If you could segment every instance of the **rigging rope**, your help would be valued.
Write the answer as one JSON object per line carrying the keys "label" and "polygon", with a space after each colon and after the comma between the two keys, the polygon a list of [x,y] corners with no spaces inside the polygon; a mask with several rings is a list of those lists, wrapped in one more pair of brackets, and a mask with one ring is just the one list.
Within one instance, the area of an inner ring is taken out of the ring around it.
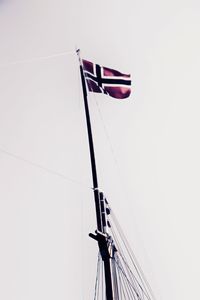
{"label": "rigging rope", "polygon": [[106,127],[105,122],[103,118],[103,116],[100,109],[99,105],[96,99],[95,95],[93,95],[95,100],[95,105],[96,103],[97,110],[99,114],[100,120],[101,120],[104,132],[109,145],[111,153],[113,157],[113,159],[118,169],[120,175],[120,172],[118,162],[115,155],[114,149],[112,145],[110,137],[108,133],[108,131]]}
{"label": "rigging rope", "polygon": [[53,58],[67,55],[71,54],[75,54],[75,51],[68,51],[66,52],[62,52],[46,56],[36,57],[28,59],[22,60],[12,61],[7,63],[1,64],[0,63],[0,68],[8,67],[14,65],[29,63],[40,61],[41,61]]}
{"label": "rigging rope", "polygon": [[32,166],[36,168],[38,168],[48,173],[59,177],[63,179],[71,182],[75,184],[81,185],[88,189],[93,190],[93,188],[88,186],[85,184],[69,177],[63,174],[48,168],[37,163],[35,163],[18,155],[6,150],[1,147],[0,148],[0,152],[6,155],[16,159],[17,160],[21,161]]}
{"label": "rigging rope", "polygon": [[[116,299],[123,300],[151,300],[155,299],[151,289],[147,281],[144,277],[143,273],[134,255],[116,218],[113,214],[113,212],[108,204],[108,206],[110,213],[108,216],[108,220],[111,226],[110,231],[114,244],[117,250],[111,258],[112,266],[113,289]],[[103,264],[102,267],[102,272],[99,276],[99,286],[100,288],[97,292],[99,293],[96,296],[95,300],[104,300],[106,296],[105,285],[105,281],[103,271]],[[101,257],[100,256],[101,262],[103,262]]]}
{"label": "rigging rope", "polygon": [[115,215],[112,209],[112,217],[115,224],[117,230],[123,243],[126,250],[136,271],[138,276],[142,283],[144,287],[147,294],[147,296],[150,292],[151,298],[151,299],[155,300],[155,297],[151,288],[146,278],[145,277],[143,272],[139,265],[139,264],[127,240]]}
{"label": "rigging rope", "polygon": [[98,298],[99,284],[99,280],[100,266],[100,252],[98,255],[97,267],[96,278],[95,285],[95,289],[94,300],[98,300],[97,296]]}

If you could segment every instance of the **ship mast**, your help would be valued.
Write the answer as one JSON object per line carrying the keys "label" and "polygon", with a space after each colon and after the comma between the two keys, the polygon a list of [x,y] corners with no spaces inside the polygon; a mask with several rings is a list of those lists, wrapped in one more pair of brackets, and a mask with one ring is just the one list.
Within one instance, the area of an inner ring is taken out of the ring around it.
{"label": "ship mast", "polygon": [[113,276],[115,272],[114,268],[114,264],[112,264],[112,260],[114,257],[116,250],[112,238],[108,234],[107,213],[110,213],[106,209],[106,200],[102,192],[99,191],[96,165],[95,156],[94,145],[93,141],[91,124],[87,96],[87,91],[85,79],[83,69],[82,62],[80,56],[80,50],[76,50],[77,54],[79,58],[80,66],[80,72],[82,84],[83,95],[86,120],[89,146],[90,154],[91,165],[93,184],[94,197],[96,213],[97,229],[94,234],[90,233],[89,236],[94,239],[98,242],[99,249],[104,265],[104,271],[106,291],[106,300],[118,300],[118,290],[114,283],[114,276]]}

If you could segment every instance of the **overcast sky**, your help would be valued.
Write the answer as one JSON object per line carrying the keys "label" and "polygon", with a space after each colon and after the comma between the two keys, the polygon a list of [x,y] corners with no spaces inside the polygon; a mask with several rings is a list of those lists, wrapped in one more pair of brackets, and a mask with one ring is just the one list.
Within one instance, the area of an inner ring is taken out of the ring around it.
{"label": "overcast sky", "polygon": [[200,1],[158,0],[91,1],[53,0],[0,0],[0,219],[0,298],[4,300],[47,300],[59,299],[84,300],[93,299],[96,267],[97,245],[87,234],[95,230],[95,221],[90,167],[85,120],[77,57],[74,50],[76,46],[81,48],[81,55],[87,59],[132,75],[132,96],[122,102],[103,95],[91,95],[89,99],[94,136],[100,185],[114,210],[157,299],[162,300],[178,300],[199,299],[200,258],[200,217],[200,193],[199,189],[200,169],[199,115],[200,107],[199,77],[200,63]]}

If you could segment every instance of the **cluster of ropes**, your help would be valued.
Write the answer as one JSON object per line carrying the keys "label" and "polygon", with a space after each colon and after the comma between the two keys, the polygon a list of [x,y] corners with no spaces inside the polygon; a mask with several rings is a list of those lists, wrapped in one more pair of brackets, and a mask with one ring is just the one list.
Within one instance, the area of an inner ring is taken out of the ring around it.
{"label": "cluster of ropes", "polygon": [[[115,216],[111,210],[109,222],[111,226],[110,229],[110,233],[114,242],[115,246],[117,250],[113,258],[111,259],[112,263],[113,290],[114,295],[114,299],[119,300],[155,300],[154,296],[148,283],[144,277],[142,270],[141,270],[137,261],[129,245]],[[102,260],[100,253],[98,256],[95,289],[95,293],[94,300],[106,300],[106,294],[104,274],[104,264]]]}

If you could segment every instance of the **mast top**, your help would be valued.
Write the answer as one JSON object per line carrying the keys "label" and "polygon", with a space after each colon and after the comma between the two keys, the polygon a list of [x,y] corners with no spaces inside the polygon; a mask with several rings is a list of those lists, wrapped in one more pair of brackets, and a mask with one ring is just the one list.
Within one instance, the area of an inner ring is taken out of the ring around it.
{"label": "mast top", "polygon": [[80,66],[82,66],[82,63],[80,55],[80,48],[77,48],[76,46],[76,53],[78,57]]}

